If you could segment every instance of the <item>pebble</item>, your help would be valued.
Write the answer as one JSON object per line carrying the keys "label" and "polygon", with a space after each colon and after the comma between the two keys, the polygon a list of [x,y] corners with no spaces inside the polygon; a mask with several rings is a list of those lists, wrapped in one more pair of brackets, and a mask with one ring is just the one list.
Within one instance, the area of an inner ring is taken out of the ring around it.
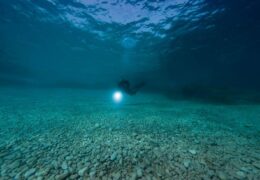
{"label": "pebble", "polygon": [[70,174],[69,172],[66,172],[60,175],[56,176],[56,180],[63,180],[67,178]]}
{"label": "pebble", "polygon": [[218,176],[221,180],[225,180],[228,179],[226,173],[222,172],[218,172],[217,174]]}
{"label": "pebble", "polygon": [[74,157],[70,156],[66,156],[65,160],[66,158],[66,160],[70,160]]}
{"label": "pebble", "polygon": [[185,168],[188,168],[190,164],[190,160],[184,160],[184,162],[183,163]]}
{"label": "pebble", "polygon": [[17,174],[16,175],[14,178],[16,180],[21,179],[21,172],[20,172]]}
{"label": "pebble", "polygon": [[100,124],[98,123],[97,122],[94,126],[94,128],[97,128],[95,129],[100,128]]}
{"label": "pebble", "polygon": [[63,170],[69,169],[68,168],[68,166],[66,162],[64,161],[61,166]]}
{"label": "pebble", "polygon": [[42,180],[45,179],[41,176],[39,176],[35,179],[38,180]]}
{"label": "pebble", "polygon": [[117,152],[115,152],[111,155],[110,160],[113,161],[117,158]]}
{"label": "pebble", "polygon": [[241,171],[237,171],[236,173],[239,178],[245,178],[246,177],[245,173]]}
{"label": "pebble", "polygon": [[114,180],[119,180],[121,176],[120,173],[121,172],[118,172],[114,174],[113,177]]}
{"label": "pebble", "polygon": [[38,171],[36,174],[36,176],[46,176],[50,170],[51,169],[47,168],[46,169]]}
{"label": "pebble", "polygon": [[258,169],[260,169],[260,161],[259,163],[255,162],[254,164],[253,162],[253,166]]}
{"label": "pebble", "polygon": [[18,161],[16,161],[11,164],[9,166],[10,169],[14,169],[18,167],[20,164],[20,162]]}
{"label": "pebble", "polygon": [[137,179],[137,174],[136,173],[132,173],[131,177],[126,179],[135,180]]}
{"label": "pebble", "polygon": [[142,177],[142,170],[139,166],[136,171],[137,178],[138,177]]}
{"label": "pebble", "polygon": [[193,155],[197,154],[196,150],[192,150],[194,149],[188,151]]}
{"label": "pebble", "polygon": [[71,179],[79,179],[78,176],[78,174],[73,174],[75,175],[71,175],[70,178]]}
{"label": "pebble", "polygon": [[35,168],[31,168],[33,169],[29,169],[29,170],[25,172],[24,177],[27,178],[34,174],[36,170]]}
{"label": "pebble", "polygon": [[90,177],[94,177],[96,173],[96,171],[94,170],[90,172],[89,175]]}
{"label": "pebble", "polygon": [[138,135],[138,134],[134,132],[133,134],[132,132],[133,137],[137,137]]}
{"label": "pebble", "polygon": [[79,176],[84,176],[84,175],[86,172],[88,168],[89,167],[85,167],[81,169],[78,171]]}
{"label": "pebble", "polygon": [[249,172],[249,169],[245,167],[241,167],[240,170],[244,172]]}
{"label": "pebble", "polygon": [[7,155],[9,153],[5,152],[0,152],[0,158],[1,158]]}
{"label": "pebble", "polygon": [[58,169],[59,165],[58,167],[58,162],[55,160],[54,159],[51,163],[54,168],[57,169]]}

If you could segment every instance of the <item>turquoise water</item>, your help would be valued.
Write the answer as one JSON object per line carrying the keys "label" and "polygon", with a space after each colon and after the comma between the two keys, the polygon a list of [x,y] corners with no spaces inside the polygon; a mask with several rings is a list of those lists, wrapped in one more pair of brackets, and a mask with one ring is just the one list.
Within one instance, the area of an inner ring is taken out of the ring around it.
{"label": "turquoise water", "polygon": [[[160,1],[128,0],[47,0],[43,1],[25,0],[0,1],[0,176],[0,180],[19,179],[55,180],[70,179],[143,179],[147,180],[170,179],[243,179],[256,180],[260,179],[260,69],[259,38],[260,27],[258,1],[232,0],[228,1],[220,0],[211,1],[203,0],[164,0]],[[120,88],[117,83],[126,79],[130,84],[130,90]],[[137,85],[144,84],[133,96],[128,94]],[[114,93],[120,90],[122,94],[117,94],[116,99]]]}

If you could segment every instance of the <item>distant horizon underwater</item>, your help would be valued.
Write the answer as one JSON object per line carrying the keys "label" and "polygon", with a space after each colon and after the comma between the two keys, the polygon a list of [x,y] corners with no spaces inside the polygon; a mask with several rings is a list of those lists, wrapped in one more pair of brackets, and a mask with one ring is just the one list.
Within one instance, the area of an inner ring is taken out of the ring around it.
{"label": "distant horizon underwater", "polygon": [[260,10],[260,1],[256,0],[112,0],[0,0],[0,180],[164,180],[260,180]]}

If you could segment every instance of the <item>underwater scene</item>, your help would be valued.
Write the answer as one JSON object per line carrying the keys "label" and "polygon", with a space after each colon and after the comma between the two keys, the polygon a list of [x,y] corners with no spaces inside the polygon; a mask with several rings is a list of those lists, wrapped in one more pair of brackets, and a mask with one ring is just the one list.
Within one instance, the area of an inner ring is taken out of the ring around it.
{"label": "underwater scene", "polygon": [[158,180],[260,180],[260,0],[0,0],[0,180]]}

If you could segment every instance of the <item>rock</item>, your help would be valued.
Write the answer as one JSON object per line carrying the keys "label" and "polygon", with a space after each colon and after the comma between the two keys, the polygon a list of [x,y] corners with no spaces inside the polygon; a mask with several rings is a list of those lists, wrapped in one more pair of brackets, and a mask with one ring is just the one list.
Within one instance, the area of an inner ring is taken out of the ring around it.
{"label": "rock", "polygon": [[53,160],[51,163],[54,168],[57,169],[59,168],[58,163],[56,160]]}
{"label": "rock", "polygon": [[31,168],[33,169],[29,169],[29,170],[25,172],[24,177],[27,178],[34,174],[36,170],[35,168]]}
{"label": "rock", "polygon": [[260,163],[255,162],[254,164],[253,162],[253,166],[258,169],[260,169]]}
{"label": "rock", "polygon": [[132,180],[136,180],[137,178],[137,174],[136,173],[132,173],[130,178],[126,178]]}
{"label": "rock", "polygon": [[93,169],[89,174],[90,177],[94,177],[96,173],[95,169],[94,171]]}
{"label": "rock", "polygon": [[67,178],[70,174],[69,172],[66,172],[62,174],[57,176],[56,177],[57,180],[63,180]]}
{"label": "rock", "polygon": [[120,172],[116,172],[118,173],[113,174],[113,179],[115,180],[119,180],[121,176]]}
{"label": "rock", "polygon": [[45,179],[41,176],[40,176],[35,179],[37,180],[41,180]]}
{"label": "rock", "polygon": [[74,157],[71,156],[66,156],[66,158],[65,159],[69,161],[70,160]]}
{"label": "rock", "polygon": [[70,176],[70,179],[78,179],[78,174],[74,174]]}
{"label": "rock", "polygon": [[225,180],[228,179],[226,173],[222,172],[218,172],[217,175],[221,180]]}
{"label": "rock", "polygon": [[16,175],[14,178],[15,180],[19,180],[22,179],[21,174],[21,172],[20,172],[17,174]]}
{"label": "rock", "polygon": [[188,168],[190,164],[190,160],[184,160],[184,162],[183,163],[185,168]]}
{"label": "rock", "polygon": [[49,173],[50,169],[51,168],[45,168],[47,169],[42,169],[36,173],[36,176],[45,176]]}
{"label": "rock", "polygon": [[133,137],[137,137],[138,135],[138,134],[134,132],[133,134],[132,132]]}
{"label": "rock", "polygon": [[2,158],[7,155],[8,155],[8,152],[0,152],[0,158]]}
{"label": "rock", "polygon": [[85,167],[81,169],[78,171],[79,176],[84,176],[84,175],[88,169],[88,167]]}
{"label": "rock", "polygon": [[207,175],[210,175],[208,176],[212,178],[213,176],[214,178],[215,172],[213,170],[208,170]]}
{"label": "rock", "polygon": [[237,171],[236,174],[239,178],[245,178],[246,177],[245,173],[241,171]]}
{"label": "rock", "polygon": [[13,169],[18,168],[16,167],[20,166],[20,162],[19,161],[15,161],[9,165],[8,168]]}
{"label": "rock", "polygon": [[249,169],[245,167],[241,167],[240,170],[244,172],[250,172],[250,170]]}
{"label": "rock", "polygon": [[98,123],[97,122],[94,126],[95,129],[100,128],[100,124]]}
{"label": "rock", "polygon": [[110,160],[113,161],[117,158],[117,152],[115,152],[111,155]]}
{"label": "rock", "polygon": [[136,171],[137,178],[138,177],[142,177],[142,170],[139,166]]}
{"label": "rock", "polygon": [[66,162],[64,161],[61,166],[63,170],[69,169],[68,168],[68,166]]}
{"label": "rock", "polygon": [[194,142],[195,144],[199,144],[200,142],[200,141],[196,139]]}
{"label": "rock", "polygon": [[193,155],[197,154],[196,150],[191,149],[191,150],[188,151]]}

